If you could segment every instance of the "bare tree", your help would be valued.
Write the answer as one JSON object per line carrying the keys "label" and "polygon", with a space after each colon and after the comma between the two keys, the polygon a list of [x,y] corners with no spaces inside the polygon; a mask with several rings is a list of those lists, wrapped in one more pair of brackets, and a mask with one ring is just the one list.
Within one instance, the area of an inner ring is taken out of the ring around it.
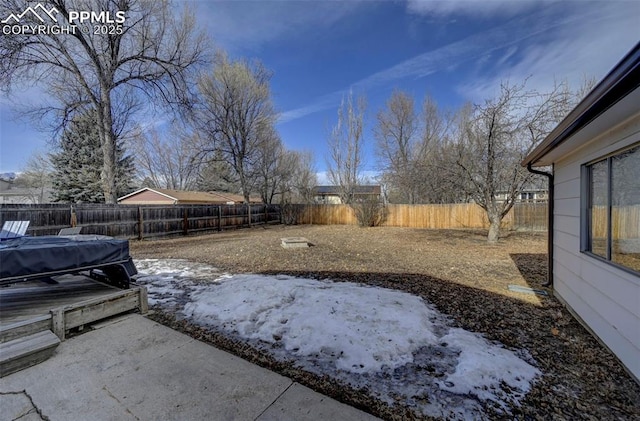
{"label": "bare tree", "polygon": [[360,183],[363,160],[363,153],[364,143],[363,130],[365,106],[365,98],[359,97],[355,102],[351,91],[347,97],[343,99],[338,111],[338,121],[331,131],[328,143],[330,156],[327,162],[329,180],[338,187],[340,197],[343,203],[350,204],[353,200],[355,189]]}
{"label": "bare tree", "polygon": [[280,196],[281,214],[282,222],[286,224],[297,224],[304,210],[304,205],[309,204],[313,202],[313,190],[317,183],[316,171],[313,165],[314,160],[311,152],[285,151],[282,160],[285,171],[280,172],[280,187],[282,192]]}
{"label": "bare tree", "polygon": [[[195,17],[185,9],[178,15],[167,0],[150,1],[140,0],[44,0],[38,3],[55,14],[57,23],[76,28],[68,33],[56,33],[49,31],[0,36],[0,84],[6,90],[39,83],[56,103],[38,110],[38,117],[54,115],[60,129],[77,114],[91,108],[96,110],[104,160],[101,177],[106,203],[116,203],[116,143],[119,133],[127,124],[133,111],[142,106],[141,98],[145,96],[157,104],[185,105],[190,102],[189,73],[203,60],[204,36],[195,34]],[[88,25],[86,30],[77,25],[70,12],[80,10],[108,13],[112,17],[124,17],[124,21],[113,25],[113,31],[107,26],[96,27]],[[0,7],[0,15],[7,16],[25,11],[30,2],[20,0],[5,0]],[[32,13],[22,17],[20,24],[41,24]]]}
{"label": "bare tree", "polygon": [[294,164],[294,169],[292,177],[289,181],[290,187],[286,190],[291,196],[290,200],[298,203],[309,204],[313,202],[314,197],[313,190],[317,183],[316,169],[314,165],[314,158],[312,152],[308,151],[290,151],[289,153],[293,156]]}
{"label": "bare tree", "polygon": [[230,61],[225,53],[219,52],[215,58],[215,65],[211,74],[202,76],[199,81],[200,94],[202,98],[199,128],[203,134],[204,143],[201,152],[211,158],[217,154],[230,164],[236,174],[246,203],[249,203],[250,194],[254,186],[262,144],[275,134],[274,126],[277,115],[271,99],[270,86],[271,73],[259,62]]}
{"label": "bare tree", "polygon": [[[559,86],[545,94],[525,89],[525,83],[514,85],[502,83],[500,96],[477,106],[459,119],[460,129],[454,147],[454,156],[455,164],[451,169],[453,173],[451,178],[457,187],[467,192],[471,198],[487,212],[489,224],[488,242],[498,242],[502,220],[513,206],[516,196],[533,175],[519,165],[522,160],[550,131],[558,123],[559,109],[566,109],[566,98]],[[498,193],[505,196],[504,200],[499,200]]]}
{"label": "bare tree", "polygon": [[290,180],[293,176],[294,166],[293,156],[286,150],[280,139],[274,131],[270,136],[266,135],[265,139],[259,147],[260,153],[257,166],[257,187],[264,203],[271,204],[276,196],[282,196],[288,188]]}
{"label": "bare tree", "polygon": [[382,172],[382,179],[387,187],[387,194],[391,201],[403,203],[448,203],[456,197],[455,191],[446,181],[440,168],[445,165],[442,154],[446,147],[450,129],[451,117],[448,113],[442,113],[432,96],[426,95],[423,101],[421,114],[415,112],[413,98],[401,91],[395,91],[387,102],[386,108],[377,114],[377,125],[374,131],[377,141],[377,153]]}
{"label": "bare tree", "polygon": [[374,134],[377,141],[377,153],[385,181],[397,192],[400,202],[412,204],[417,203],[418,197],[419,180],[415,176],[415,159],[418,146],[418,118],[415,112],[413,98],[404,92],[400,91],[394,91],[386,104],[386,108],[377,113],[377,125],[374,130]]}
{"label": "bare tree", "polygon": [[418,180],[419,196],[423,203],[455,203],[461,201],[461,196],[459,190],[455,189],[447,178],[443,167],[448,167],[450,163],[447,154],[451,136],[452,122],[455,117],[455,113],[442,110],[431,96],[427,95],[423,100],[421,118],[421,130],[419,147],[416,153],[414,173],[414,177]]}
{"label": "bare tree", "polygon": [[16,178],[14,182],[14,186],[23,188],[27,190],[27,194],[30,202],[35,204],[44,203],[48,196],[47,192],[52,186],[51,178],[54,170],[47,154],[39,151],[36,151],[30,156],[21,172]]}
{"label": "bare tree", "polygon": [[139,178],[150,180],[153,185],[147,187],[153,187],[180,190],[190,190],[194,188],[198,179],[199,167],[195,156],[197,152],[195,146],[196,142],[193,136],[183,134],[174,129],[166,133],[164,138],[155,130],[151,130],[145,133],[140,132],[130,141],[135,154],[138,173]]}
{"label": "bare tree", "polygon": [[[236,194],[240,193],[242,190],[239,184],[233,168],[224,160],[219,152],[215,152],[212,157],[207,157],[204,162],[200,161],[198,166],[199,168],[198,177],[196,185],[197,189],[201,191],[215,191],[228,192]],[[198,156],[199,160],[202,157]]]}

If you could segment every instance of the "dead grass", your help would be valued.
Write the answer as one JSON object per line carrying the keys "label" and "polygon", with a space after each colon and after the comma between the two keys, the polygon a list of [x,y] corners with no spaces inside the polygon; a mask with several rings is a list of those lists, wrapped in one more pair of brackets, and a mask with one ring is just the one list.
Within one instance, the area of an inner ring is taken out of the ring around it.
{"label": "dead grass", "polygon": [[[546,280],[546,268],[539,267],[540,262],[546,262],[546,233],[509,233],[496,245],[486,244],[486,233],[478,230],[432,230],[388,227],[364,228],[343,225],[323,226],[308,226],[273,226],[231,231],[205,236],[138,242],[131,242],[131,252],[137,258],[182,258],[207,263],[224,270],[236,273],[243,272],[287,271],[368,273],[373,272],[424,274],[492,292],[517,297],[529,302],[540,303],[535,296],[507,291],[507,285],[514,284],[539,288]],[[280,244],[283,237],[305,237],[314,245],[307,249],[283,249]],[[524,277],[519,267],[527,267],[529,271]]]}

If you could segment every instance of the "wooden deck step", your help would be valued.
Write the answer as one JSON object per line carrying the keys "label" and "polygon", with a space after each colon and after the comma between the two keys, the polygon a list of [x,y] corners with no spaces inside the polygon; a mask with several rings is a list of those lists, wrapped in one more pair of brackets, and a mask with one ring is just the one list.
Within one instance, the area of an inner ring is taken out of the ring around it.
{"label": "wooden deck step", "polygon": [[22,337],[27,336],[44,331],[51,330],[52,322],[52,316],[48,313],[47,315],[37,316],[27,320],[23,320],[13,323],[5,325],[0,325],[0,344],[14,340]]}
{"label": "wooden deck step", "polygon": [[60,339],[50,330],[45,330],[0,344],[0,378],[37,364],[49,358],[60,343]]}

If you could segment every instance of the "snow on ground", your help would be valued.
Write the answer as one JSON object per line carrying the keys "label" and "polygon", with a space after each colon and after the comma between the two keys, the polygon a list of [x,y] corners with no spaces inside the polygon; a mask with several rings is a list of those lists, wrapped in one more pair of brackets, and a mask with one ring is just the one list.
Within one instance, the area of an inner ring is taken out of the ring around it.
{"label": "snow on ground", "polygon": [[541,372],[532,365],[533,360],[525,350],[512,351],[477,334],[452,326],[452,322],[421,298],[405,292],[345,282],[322,281],[284,276],[270,276],[249,274],[235,275],[224,274],[213,267],[183,260],[140,260],[135,262],[140,273],[137,282],[148,287],[149,303],[174,311],[196,324],[223,332],[234,338],[243,340],[281,360],[294,361],[300,368],[322,375],[328,375],[358,388],[366,388],[380,400],[412,407],[431,417],[483,418],[483,405],[487,404],[508,413],[508,405],[517,405]]}

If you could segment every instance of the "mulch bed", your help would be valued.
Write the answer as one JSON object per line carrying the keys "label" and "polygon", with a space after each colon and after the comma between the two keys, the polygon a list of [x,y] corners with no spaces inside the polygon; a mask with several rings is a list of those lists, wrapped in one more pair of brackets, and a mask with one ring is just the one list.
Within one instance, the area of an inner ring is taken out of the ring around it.
{"label": "mulch bed", "polygon": [[[580,325],[551,294],[546,297],[509,291],[507,287],[512,284],[544,290],[543,284],[546,280],[546,236],[542,234],[509,233],[496,245],[487,244],[483,232],[442,230],[433,231],[399,228],[362,229],[350,226],[303,226],[258,228],[204,236],[131,243],[133,258],[181,258],[202,262],[233,273],[247,272],[270,274],[278,273],[311,278],[355,282],[401,290],[423,297],[441,312],[450,316],[458,326],[501,342],[508,347],[528,349],[543,374],[510,418],[539,420],[556,419],[640,419],[640,387],[624,369],[617,359]],[[401,405],[389,406],[371,397],[366,390],[355,390],[330,378],[315,375],[296,368],[291,363],[279,362],[245,343],[230,339],[222,333],[203,329],[176,318],[174,314],[156,311],[151,318],[286,376],[317,391],[385,419],[420,419],[424,417]],[[280,244],[281,237],[306,237],[315,245],[308,249],[283,249]],[[500,418],[487,407],[491,418]]]}

